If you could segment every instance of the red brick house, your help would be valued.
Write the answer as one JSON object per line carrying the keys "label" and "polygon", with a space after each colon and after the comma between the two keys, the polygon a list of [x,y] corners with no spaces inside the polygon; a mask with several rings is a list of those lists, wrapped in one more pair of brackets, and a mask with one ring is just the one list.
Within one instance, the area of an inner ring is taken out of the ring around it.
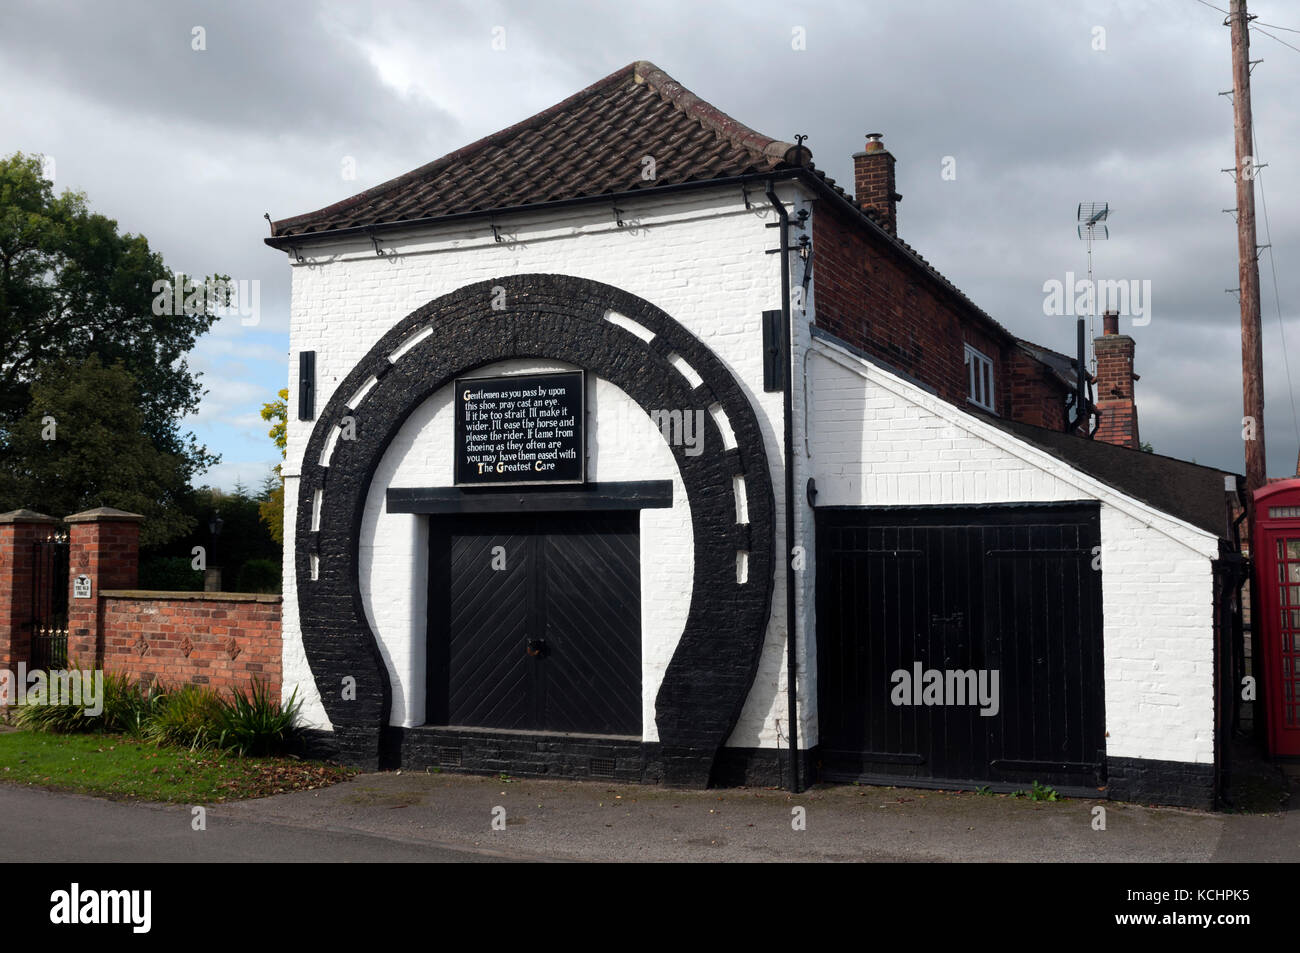
{"label": "red brick house", "polygon": [[[898,236],[898,194],[895,189],[895,159],[877,134],[870,135],[865,150],[854,155],[855,194],[850,196],[815,168],[808,153],[805,167],[822,185],[831,214],[813,218],[818,324],[840,339],[934,389],[944,399],[964,407],[973,406],[1019,422],[1060,431],[1074,430],[1077,358],[1013,335],[960,291]],[[1093,375],[1085,376],[1087,435],[1118,445],[1138,449],[1137,417],[1133,401],[1133,338],[1118,334],[1117,317],[1106,319],[1104,336],[1094,342],[1098,368],[1098,397],[1092,398]]]}

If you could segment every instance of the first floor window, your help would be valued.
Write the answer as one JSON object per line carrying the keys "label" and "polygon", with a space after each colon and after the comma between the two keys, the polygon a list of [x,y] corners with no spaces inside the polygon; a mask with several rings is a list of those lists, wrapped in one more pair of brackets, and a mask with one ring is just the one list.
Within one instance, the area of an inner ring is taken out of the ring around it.
{"label": "first floor window", "polygon": [[993,363],[987,356],[967,344],[965,350],[965,363],[968,386],[968,398],[977,405],[991,411],[995,410]]}

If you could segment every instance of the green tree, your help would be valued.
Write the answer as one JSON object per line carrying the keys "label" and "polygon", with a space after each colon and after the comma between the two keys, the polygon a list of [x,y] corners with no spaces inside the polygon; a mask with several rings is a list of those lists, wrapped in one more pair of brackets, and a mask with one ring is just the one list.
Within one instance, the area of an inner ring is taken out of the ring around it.
{"label": "green tree", "polygon": [[[140,428],[160,454],[176,457],[186,481],[218,460],[181,427],[182,418],[197,410],[202,393],[198,374],[191,371],[184,357],[217,319],[217,309],[223,302],[224,276],[214,276],[200,283],[184,275],[173,275],[143,236],[119,233],[116,221],[88,210],[84,194],[68,191],[56,196],[51,182],[43,176],[40,157],[18,153],[0,160],[0,447],[11,437],[11,430],[29,411],[40,368],[61,360],[78,365],[97,354],[104,368],[120,365],[135,381]],[[180,288],[179,308],[170,306],[178,301],[171,289]]]}
{"label": "green tree", "polygon": [[[268,528],[273,540],[283,545],[284,507],[284,486],[281,463],[274,466],[274,476],[269,479],[264,491],[265,498],[259,506],[259,515]],[[261,410],[262,419],[273,424],[267,434],[279,449],[283,459],[287,452],[287,408],[288,388],[279,390],[276,400],[266,403]]]}
{"label": "green tree", "polygon": [[0,453],[0,505],[9,510],[23,505],[59,517],[99,506],[111,506],[147,516],[141,528],[141,544],[154,544],[179,536],[193,527],[193,520],[183,509],[188,487],[188,464],[182,455],[159,450],[148,434],[133,377],[120,363],[106,367],[94,354],[83,361],[59,360],[36,368],[30,387],[29,408],[11,427]]}

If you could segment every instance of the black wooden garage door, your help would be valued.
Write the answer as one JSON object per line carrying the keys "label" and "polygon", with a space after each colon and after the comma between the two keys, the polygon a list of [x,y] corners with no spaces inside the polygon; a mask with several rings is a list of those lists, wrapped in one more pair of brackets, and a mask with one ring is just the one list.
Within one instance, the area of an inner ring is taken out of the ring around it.
{"label": "black wooden garage door", "polygon": [[[1100,783],[1104,762],[1101,572],[1092,568],[1099,539],[1099,508],[1095,503],[1063,506],[941,508],[826,509],[817,511],[817,626],[820,744],[824,774],[831,779],[914,779],[934,782],[1025,783],[1035,780],[1060,786],[1093,786]],[[985,699],[992,699],[992,672],[997,672],[997,705],[981,703],[978,688],[982,672]]]}
{"label": "black wooden garage door", "polygon": [[431,517],[427,720],[430,724],[629,735],[641,735],[641,645],[638,514],[634,512],[582,514],[556,513]]}

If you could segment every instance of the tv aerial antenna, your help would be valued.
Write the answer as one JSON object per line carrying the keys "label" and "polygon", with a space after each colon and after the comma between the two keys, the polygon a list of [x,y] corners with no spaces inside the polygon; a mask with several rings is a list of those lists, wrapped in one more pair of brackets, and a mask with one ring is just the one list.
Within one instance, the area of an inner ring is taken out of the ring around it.
{"label": "tv aerial antenna", "polygon": [[[1089,343],[1095,338],[1095,317],[1098,304],[1093,269],[1093,241],[1108,240],[1109,234],[1106,222],[1109,215],[1109,202],[1082,202],[1078,204],[1076,215],[1078,238],[1087,242],[1089,294],[1090,301],[1088,337]],[[1090,344],[1089,370],[1096,373],[1096,359]]]}

